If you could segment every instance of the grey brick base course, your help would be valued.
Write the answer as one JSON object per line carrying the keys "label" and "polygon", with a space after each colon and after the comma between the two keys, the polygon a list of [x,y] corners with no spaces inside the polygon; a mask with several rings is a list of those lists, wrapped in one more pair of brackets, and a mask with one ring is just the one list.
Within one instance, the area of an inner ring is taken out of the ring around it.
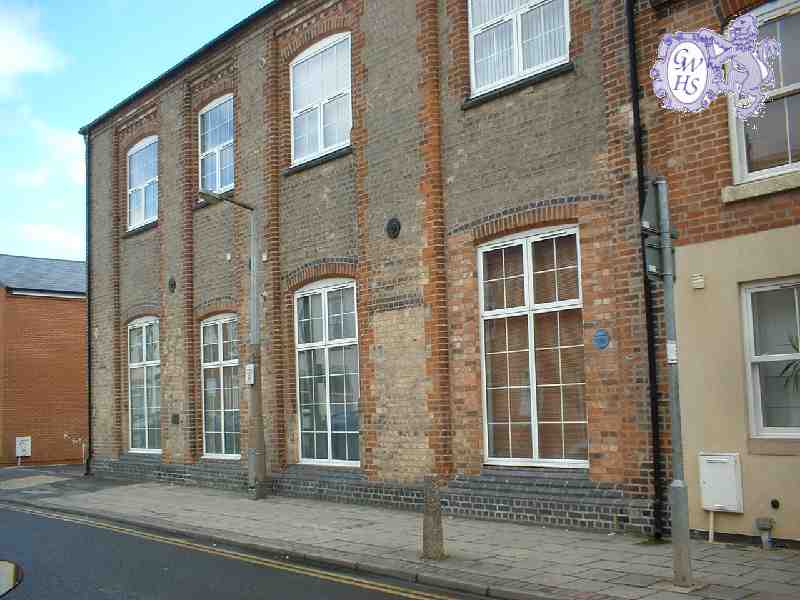
{"label": "grey brick base course", "polygon": [[[556,469],[516,469],[486,468],[479,476],[457,476],[441,491],[444,514],[480,519],[513,521],[518,523],[647,534],[652,533],[652,508],[650,500],[627,497],[621,487],[590,481],[587,471],[567,471]],[[272,490],[277,495],[312,498],[333,502],[370,505],[403,510],[422,511],[424,497],[422,486],[386,482],[369,482],[359,469],[331,468],[303,465],[290,465],[284,472],[273,473]],[[118,460],[98,459],[93,461],[93,472],[97,477],[144,481],[160,481],[184,485],[194,485],[244,492],[248,483],[245,467],[217,461],[208,461],[191,465],[162,464],[157,456],[126,455]]]}

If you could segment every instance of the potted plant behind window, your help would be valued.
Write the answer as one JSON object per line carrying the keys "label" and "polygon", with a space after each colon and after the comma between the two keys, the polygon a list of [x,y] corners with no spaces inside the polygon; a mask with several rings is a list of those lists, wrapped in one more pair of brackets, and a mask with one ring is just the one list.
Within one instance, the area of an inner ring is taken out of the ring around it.
{"label": "potted plant behind window", "polygon": [[[781,377],[785,378],[784,386],[788,387],[791,383],[794,391],[797,392],[800,388],[800,359],[794,359],[787,364],[781,372]],[[800,353],[800,341],[796,335],[789,335],[789,341],[795,353]]]}

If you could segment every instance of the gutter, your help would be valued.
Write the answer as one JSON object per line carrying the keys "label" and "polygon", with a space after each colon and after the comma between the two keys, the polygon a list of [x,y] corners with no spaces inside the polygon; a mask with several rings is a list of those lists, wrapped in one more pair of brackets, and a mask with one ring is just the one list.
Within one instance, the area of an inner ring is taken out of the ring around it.
{"label": "gutter", "polygon": [[86,294],[83,292],[68,291],[44,289],[32,288],[21,288],[7,287],[9,294],[20,295],[36,296],[49,297],[72,298],[85,298]]}
{"label": "gutter", "polygon": [[158,85],[179,73],[183,69],[197,60],[219,43],[225,39],[244,29],[258,19],[270,13],[279,6],[287,2],[287,0],[266,0],[266,4],[261,8],[228,29],[166,71],[114,106],[90,122],[79,129],[79,133],[86,138],[90,130],[104,120]]}
{"label": "gutter", "polygon": [[[660,422],[658,410],[658,385],[655,340],[655,319],[651,286],[648,275],[646,257],[646,237],[640,234],[644,296],[645,302],[649,392],[651,423],[652,464],[654,493],[653,502],[654,537],[660,540],[663,534],[663,488],[661,463]],[[633,130],[639,201],[639,216],[640,228],[647,196],[641,122],[641,109],[639,93],[640,87],[638,72],[637,47],[635,25],[634,0],[625,0],[625,9],[627,25],[630,95],[633,113]]]}
{"label": "gutter", "polygon": [[86,207],[86,295],[87,337],[86,349],[87,353],[87,400],[88,422],[88,441],[84,475],[89,476],[91,472],[91,462],[93,454],[93,438],[92,427],[93,423],[92,396],[92,348],[91,293],[92,256],[91,249],[91,144],[89,132],[83,133],[85,146],[85,173]]}

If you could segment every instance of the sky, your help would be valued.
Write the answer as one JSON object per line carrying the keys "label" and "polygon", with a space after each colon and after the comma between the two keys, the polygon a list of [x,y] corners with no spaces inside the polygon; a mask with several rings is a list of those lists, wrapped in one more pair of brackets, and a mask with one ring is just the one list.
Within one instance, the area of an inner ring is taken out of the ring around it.
{"label": "sky", "polygon": [[79,260],[85,259],[85,184],[84,145],[78,129],[271,0],[227,0],[223,4],[210,0],[0,0],[0,180],[4,186],[0,196],[0,253]]}

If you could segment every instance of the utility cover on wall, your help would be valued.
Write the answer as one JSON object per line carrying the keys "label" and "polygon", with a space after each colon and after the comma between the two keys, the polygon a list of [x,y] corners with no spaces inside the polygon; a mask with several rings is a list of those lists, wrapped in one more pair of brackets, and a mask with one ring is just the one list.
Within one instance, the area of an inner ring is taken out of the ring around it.
{"label": "utility cover on wall", "polygon": [[741,466],[738,453],[699,453],[701,500],[704,510],[743,513]]}

